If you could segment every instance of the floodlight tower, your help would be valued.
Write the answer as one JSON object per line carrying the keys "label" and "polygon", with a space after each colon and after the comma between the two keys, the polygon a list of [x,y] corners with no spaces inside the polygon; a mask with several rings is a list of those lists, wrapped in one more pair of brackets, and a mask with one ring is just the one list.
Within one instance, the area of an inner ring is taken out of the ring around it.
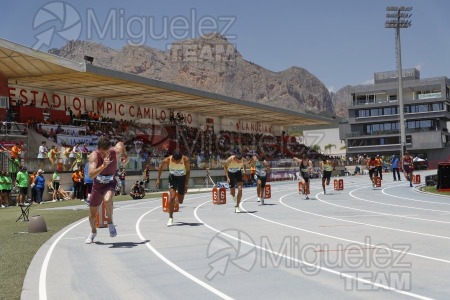
{"label": "floodlight tower", "polygon": [[398,95],[399,105],[400,125],[401,158],[406,150],[406,133],[405,129],[406,125],[404,119],[403,91],[402,69],[401,56],[400,33],[400,28],[409,28],[411,25],[411,21],[408,19],[413,15],[407,12],[412,11],[412,6],[403,6],[399,7],[395,6],[389,6],[385,8],[387,12],[386,17],[385,28],[396,28],[396,57],[398,77]]}

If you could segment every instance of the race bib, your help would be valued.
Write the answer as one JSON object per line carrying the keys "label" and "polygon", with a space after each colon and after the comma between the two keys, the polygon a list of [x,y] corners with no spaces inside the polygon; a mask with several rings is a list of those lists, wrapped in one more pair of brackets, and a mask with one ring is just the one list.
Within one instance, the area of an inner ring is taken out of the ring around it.
{"label": "race bib", "polygon": [[103,184],[109,183],[113,181],[113,175],[99,175],[96,177],[96,181]]}

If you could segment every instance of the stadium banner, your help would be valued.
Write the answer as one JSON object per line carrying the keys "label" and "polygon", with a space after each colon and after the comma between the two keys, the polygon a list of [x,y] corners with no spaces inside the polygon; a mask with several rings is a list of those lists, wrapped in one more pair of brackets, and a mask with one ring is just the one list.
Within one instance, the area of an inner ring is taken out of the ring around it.
{"label": "stadium banner", "polygon": [[99,136],[77,136],[57,134],[57,143],[59,144],[74,145],[78,143],[78,144],[82,144],[86,143],[88,145],[96,145],[98,141]]}
{"label": "stadium banner", "polygon": [[[58,111],[65,112],[66,109],[70,108],[74,116],[79,112],[83,114],[90,111],[100,114],[100,116],[113,118],[117,120],[134,120],[139,122],[144,120],[151,121],[163,124],[170,124],[170,109],[161,109],[137,104],[121,103],[113,100],[92,98],[81,96],[57,93],[50,91],[39,90],[32,87],[26,87],[18,85],[9,85],[9,96],[11,100],[10,106],[15,106],[20,99],[22,106],[29,106],[32,102],[36,108],[46,109],[50,109],[50,113],[53,111]],[[221,130],[232,131],[237,131],[243,133],[252,133],[271,134],[281,132],[279,126],[268,125],[263,122],[251,122],[244,120],[221,118],[188,113],[184,112],[179,112],[184,118],[184,124],[195,127],[199,127],[203,126],[204,129],[212,129],[216,132]]]}
{"label": "stadium banner", "polygon": [[[61,127],[64,131],[66,133],[72,135],[79,135],[81,130],[81,132],[86,132],[86,129],[82,127],[76,126],[61,125]],[[50,132],[52,128],[54,132],[55,131],[58,127],[58,125],[50,124],[39,124],[39,127],[47,132]]]}

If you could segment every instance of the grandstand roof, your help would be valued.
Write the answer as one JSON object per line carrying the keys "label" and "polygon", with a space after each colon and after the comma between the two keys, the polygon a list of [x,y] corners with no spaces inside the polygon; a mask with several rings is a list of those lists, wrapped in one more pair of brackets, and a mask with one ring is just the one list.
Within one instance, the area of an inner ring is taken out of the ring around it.
{"label": "grandstand roof", "polygon": [[99,67],[92,64],[76,62],[40,51],[2,39],[0,39],[0,72],[8,78],[9,83],[32,87],[39,89],[94,98],[105,99],[122,103],[133,103],[158,108],[174,109],[187,112],[204,114],[208,116],[232,118],[253,122],[262,122],[267,124],[287,126],[296,125],[316,125],[332,123],[334,120],[320,116],[296,112],[271,106],[265,105],[173,84],[114,70]]}

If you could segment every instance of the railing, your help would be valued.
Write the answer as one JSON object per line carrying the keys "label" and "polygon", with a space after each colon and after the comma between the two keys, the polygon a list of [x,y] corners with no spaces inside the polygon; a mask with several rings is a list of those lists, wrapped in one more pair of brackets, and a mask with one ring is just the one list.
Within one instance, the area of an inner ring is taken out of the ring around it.
{"label": "railing", "polygon": [[[29,172],[33,172],[41,169],[45,172],[52,172],[56,169],[61,172],[70,172],[79,167],[84,168],[88,160],[88,156],[83,156],[81,163],[77,164],[75,158],[66,159],[60,158],[57,159],[55,164],[51,166],[51,161],[47,158],[41,159],[33,158],[23,159],[21,160],[22,164],[26,166]],[[128,171],[133,171],[142,172],[148,163],[151,170],[156,170],[164,157],[153,157],[145,161],[143,161],[139,155],[129,155],[130,159],[129,163],[124,167]],[[193,157],[190,161],[190,166],[192,170],[206,170],[204,169],[218,170],[222,169],[226,159],[213,159],[198,161]],[[269,161],[270,168],[274,170],[285,170],[298,169],[299,164],[290,159],[281,159]],[[8,170],[9,166],[9,157],[3,153],[0,153],[0,167],[4,170]],[[313,166],[318,167],[321,161],[317,159],[311,159]],[[336,166],[341,164],[341,160],[336,160],[335,162]]]}
{"label": "railing", "polygon": [[[370,133],[362,132],[354,132],[347,134],[346,133],[346,138],[356,137],[371,136],[382,136],[387,135],[400,134],[400,130],[388,130],[384,131],[379,131]],[[422,132],[437,131],[441,129],[442,128],[430,127],[428,128],[420,128],[406,129],[405,132],[408,133],[415,133]],[[445,127],[441,130],[445,132]]]}

